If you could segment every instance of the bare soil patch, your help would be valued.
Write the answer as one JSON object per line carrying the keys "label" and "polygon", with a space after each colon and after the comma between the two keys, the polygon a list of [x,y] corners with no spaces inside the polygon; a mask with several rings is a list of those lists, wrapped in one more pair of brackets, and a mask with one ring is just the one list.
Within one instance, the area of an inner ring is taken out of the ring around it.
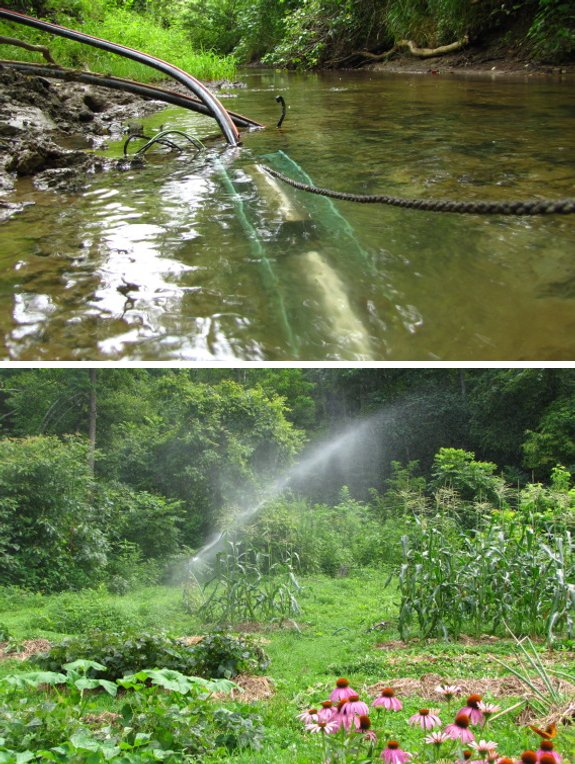
{"label": "bare soil patch", "polygon": [[[495,697],[513,696],[527,698],[533,695],[532,691],[522,682],[514,676],[498,677],[485,677],[470,679],[451,678],[447,680],[439,674],[431,673],[426,673],[417,678],[401,678],[386,682],[379,682],[369,687],[367,691],[375,696],[380,694],[382,689],[388,686],[392,686],[398,696],[417,696],[439,702],[439,697],[435,690],[438,685],[447,683],[461,687],[463,698],[472,693]],[[575,685],[562,680],[555,680],[556,688],[566,695],[575,697]],[[534,679],[533,684],[537,689],[546,692],[546,687],[540,680]]]}
{"label": "bare soil patch", "polygon": [[51,643],[45,639],[36,639],[32,640],[26,640],[21,643],[23,649],[16,652],[9,651],[9,643],[7,642],[0,643],[0,660],[18,660],[23,661],[35,654],[46,652],[50,649]]}

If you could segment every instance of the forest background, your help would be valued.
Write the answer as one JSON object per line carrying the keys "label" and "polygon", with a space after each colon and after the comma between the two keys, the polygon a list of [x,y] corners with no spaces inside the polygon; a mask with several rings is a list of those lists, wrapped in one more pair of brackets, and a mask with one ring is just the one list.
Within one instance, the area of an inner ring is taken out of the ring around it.
{"label": "forest background", "polygon": [[[0,372],[0,585],[15,585],[46,592],[104,584],[118,591],[167,579],[191,550],[197,550],[215,530],[225,529],[233,518],[310,451],[305,445],[330,444],[351,428],[362,427],[360,437],[298,481],[291,480],[288,491],[248,524],[247,534],[286,540],[301,534],[305,523],[314,518],[325,537],[319,547],[300,552],[300,566],[336,575],[342,564],[399,564],[401,536],[413,519],[452,514],[463,527],[476,527],[482,515],[528,507],[566,521],[575,503],[570,477],[575,469],[575,373],[570,369],[403,370],[316,369],[192,370],[166,369],[31,369]],[[338,511],[346,516],[347,552],[338,541]],[[386,546],[380,544],[381,528],[386,524]]]}
{"label": "forest background", "polygon": [[[412,40],[417,46],[435,48],[467,37],[472,47],[491,47],[510,59],[557,64],[572,61],[575,55],[575,6],[568,0],[179,0],[167,4],[157,0],[12,0],[6,3],[6,8],[41,17],[169,59],[173,63],[186,67],[198,77],[230,77],[235,66],[259,62],[269,66],[296,68],[343,67],[368,61],[360,52],[381,55],[403,39]],[[18,36],[32,42],[47,44],[58,63],[71,66],[89,66],[92,70],[128,74],[110,56],[100,51],[86,50],[67,40],[57,40],[34,30],[18,27]],[[30,53],[0,44],[4,57],[30,57]],[[0,22],[0,35],[14,36],[14,25]],[[137,69],[138,78],[158,77],[157,73]]]}

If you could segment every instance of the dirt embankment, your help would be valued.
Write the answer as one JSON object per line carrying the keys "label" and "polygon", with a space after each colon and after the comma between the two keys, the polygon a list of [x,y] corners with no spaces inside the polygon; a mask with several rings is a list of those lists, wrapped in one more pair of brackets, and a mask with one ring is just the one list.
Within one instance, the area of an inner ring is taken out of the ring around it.
{"label": "dirt embankment", "polygon": [[70,82],[60,82],[40,76],[29,76],[0,64],[0,220],[18,210],[18,205],[9,203],[1,198],[14,189],[17,178],[29,176],[37,190],[53,190],[72,191],[81,187],[87,175],[105,169],[111,163],[86,150],[101,147],[108,139],[119,139],[126,131],[130,121],[160,108],[162,104],[106,88]]}

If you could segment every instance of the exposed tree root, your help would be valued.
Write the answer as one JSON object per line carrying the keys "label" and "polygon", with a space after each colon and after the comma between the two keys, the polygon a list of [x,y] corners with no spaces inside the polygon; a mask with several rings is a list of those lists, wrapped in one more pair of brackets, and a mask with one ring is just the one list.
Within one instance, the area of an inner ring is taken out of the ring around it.
{"label": "exposed tree root", "polygon": [[0,36],[0,44],[12,45],[23,48],[30,51],[41,53],[45,60],[52,64],[56,64],[56,62],[53,58],[48,48],[42,45],[36,45],[11,37]]}
{"label": "exposed tree root", "polygon": [[401,40],[395,43],[391,49],[380,54],[376,54],[366,50],[355,52],[351,55],[363,57],[366,63],[371,62],[387,60],[399,50],[403,48],[407,48],[411,54],[419,58],[430,58],[439,56],[458,51],[468,45],[470,38],[466,35],[462,38],[452,43],[434,48],[420,48],[411,40]]}

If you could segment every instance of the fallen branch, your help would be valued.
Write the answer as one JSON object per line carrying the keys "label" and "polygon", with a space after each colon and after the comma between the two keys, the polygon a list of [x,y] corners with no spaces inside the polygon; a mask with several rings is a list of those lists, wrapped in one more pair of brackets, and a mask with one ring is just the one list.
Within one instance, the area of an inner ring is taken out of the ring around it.
{"label": "fallen branch", "polygon": [[41,53],[45,60],[50,63],[55,65],[57,62],[53,58],[48,48],[42,45],[35,45],[15,38],[0,36],[0,44],[12,45],[23,48],[30,51]]}
{"label": "fallen branch", "polygon": [[372,61],[381,61],[388,58],[402,48],[408,48],[409,52],[413,55],[420,58],[429,58],[443,55],[460,50],[466,46],[469,42],[469,38],[466,34],[463,38],[450,44],[445,45],[434,48],[420,48],[411,40],[400,40],[389,50],[380,54],[374,54],[369,51],[357,51],[355,55],[360,55]]}

